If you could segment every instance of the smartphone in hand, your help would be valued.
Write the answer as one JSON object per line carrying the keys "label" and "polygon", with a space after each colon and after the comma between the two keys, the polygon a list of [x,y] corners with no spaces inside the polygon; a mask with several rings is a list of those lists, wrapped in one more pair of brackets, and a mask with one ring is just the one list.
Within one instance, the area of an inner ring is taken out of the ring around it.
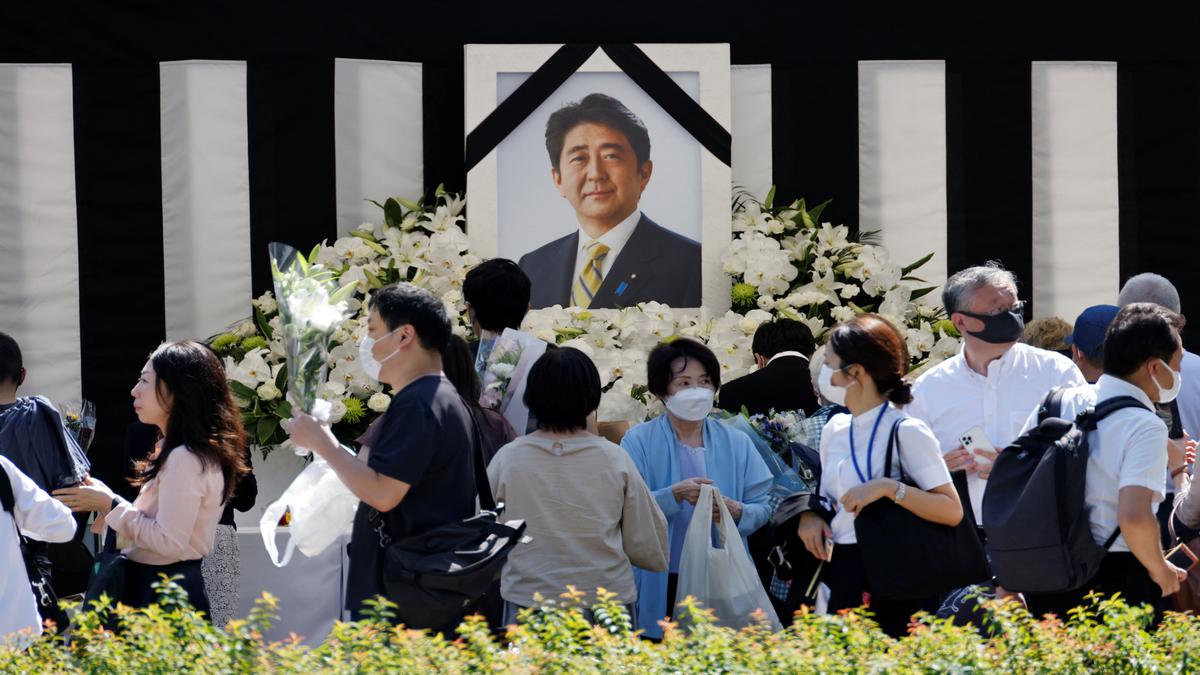
{"label": "smartphone in hand", "polygon": [[983,449],[994,453],[996,449],[980,426],[974,426],[959,437],[962,447],[973,455],[977,464],[983,464],[985,465],[993,463],[991,459],[980,454],[978,450]]}
{"label": "smartphone in hand", "polygon": [[1180,544],[1163,555],[1169,563],[1185,571],[1189,571],[1195,567],[1200,563],[1196,554],[1185,544]]}

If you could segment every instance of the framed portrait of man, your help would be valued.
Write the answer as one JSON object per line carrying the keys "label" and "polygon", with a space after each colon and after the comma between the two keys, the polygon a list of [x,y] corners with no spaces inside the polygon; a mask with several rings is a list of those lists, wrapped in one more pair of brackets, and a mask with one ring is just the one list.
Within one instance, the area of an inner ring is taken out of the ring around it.
{"label": "framed portrait of man", "polygon": [[[481,256],[515,259],[532,281],[531,305],[535,309],[557,306],[620,308],[653,301],[680,308],[706,307],[721,311],[729,306],[728,278],[721,269],[720,257],[730,240],[730,171],[695,136],[601,50],[596,51],[468,172],[471,217],[468,235]],[[510,96],[558,49],[556,45],[467,45],[467,126],[470,130]],[[729,118],[728,45],[638,45],[678,88],[727,129]]]}

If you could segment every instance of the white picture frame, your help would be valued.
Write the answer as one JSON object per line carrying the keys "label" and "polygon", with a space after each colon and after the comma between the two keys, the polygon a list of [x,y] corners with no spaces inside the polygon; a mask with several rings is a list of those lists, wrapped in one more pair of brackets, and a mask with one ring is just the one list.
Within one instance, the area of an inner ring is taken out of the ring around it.
{"label": "white picture frame", "polygon": [[[590,78],[627,93],[636,89],[628,106],[637,116],[654,118],[646,122],[650,135],[654,172],[640,202],[644,214],[666,228],[693,239],[698,233],[701,250],[701,305],[714,312],[723,312],[730,307],[730,280],[720,261],[731,241],[731,168],[707,150],[630,79],[600,48],[596,52],[523,123],[468,171],[469,217],[468,235],[472,249],[483,258],[506,257],[517,260],[524,245],[516,241],[550,240],[579,229],[572,211],[561,211],[566,202],[553,191],[557,205],[539,202],[554,188],[544,142],[545,119],[563,104],[578,99],[580,90],[599,88],[586,84],[589,74],[617,74],[619,78]],[[489,115],[520,80],[537,70],[562,46],[554,44],[472,44],[465,47],[465,127],[470,133]],[[641,50],[697,100],[703,109],[727,130],[731,128],[729,45],[725,44],[638,44]],[[521,169],[530,178],[513,182],[511,170],[500,176],[501,155],[526,158],[531,163],[539,151],[542,168]],[[675,155],[687,155],[687,151],[672,152],[671,142],[684,149],[681,133],[696,147],[698,171],[689,171]],[[696,195],[682,199],[677,173],[694,178]],[[502,214],[502,183],[510,196],[518,185],[518,207],[504,206],[511,223]],[[543,223],[520,213],[520,206],[537,213],[554,211]],[[505,143],[518,143],[518,151],[508,152]],[[534,130],[542,134],[535,148]],[[695,199],[694,210],[684,201]]]}

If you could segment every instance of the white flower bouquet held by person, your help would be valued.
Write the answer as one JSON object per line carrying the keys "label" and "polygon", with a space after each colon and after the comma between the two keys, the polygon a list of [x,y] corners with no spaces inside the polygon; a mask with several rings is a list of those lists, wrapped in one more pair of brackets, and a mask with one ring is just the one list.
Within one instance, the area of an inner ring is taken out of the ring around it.
{"label": "white flower bouquet held by person", "polygon": [[[354,286],[337,287],[334,272],[319,264],[310,263],[302,254],[286,244],[274,242],[270,244],[271,267],[281,324],[287,387],[286,399],[293,409],[298,408],[326,423],[332,416],[332,402],[319,396],[327,381],[329,355],[334,332],[349,315],[348,299]],[[279,395],[278,386],[272,391],[262,392],[265,385],[254,392],[261,398]],[[306,455],[308,450],[295,448],[297,454]]]}
{"label": "white flower bouquet held by person", "polygon": [[532,365],[545,351],[547,343],[530,334],[506,328],[496,340],[487,359],[482,378],[482,391],[479,403],[483,407],[499,411],[519,433],[528,428],[529,412],[523,401],[525,380]]}

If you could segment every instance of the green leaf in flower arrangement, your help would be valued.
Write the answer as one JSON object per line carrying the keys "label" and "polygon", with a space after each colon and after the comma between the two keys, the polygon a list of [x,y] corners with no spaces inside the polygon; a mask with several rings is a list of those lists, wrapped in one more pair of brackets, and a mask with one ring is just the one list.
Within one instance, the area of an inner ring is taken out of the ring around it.
{"label": "green leaf in flower arrangement", "polygon": [[267,445],[272,437],[279,428],[279,419],[272,417],[264,417],[257,422],[255,435],[260,445]]}
{"label": "green leaf in flower arrangement", "polygon": [[288,380],[287,367],[280,367],[274,381],[275,387],[281,392],[286,392],[286,387]]}
{"label": "green leaf in flower arrangement", "polygon": [[256,307],[254,310],[254,316],[255,322],[261,333],[270,341],[273,337],[273,331],[263,312]]}
{"label": "green leaf in flower arrangement", "polygon": [[275,404],[272,411],[275,416],[281,419],[290,419],[293,415],[293,409],[291,403],[285,399],[280,399]]}
{"label": "green leaf in flower arrangement", "polygon": [[311,261],[315,261],[317,259],[324,244],[323,242],[315,245],[311,251],[307,259]]}
{"label": "green leaf in flower arrangement", "polygon": [[[831,202],[831,198],[810,209],[806,210],[813,223],[814,223],[819,223],[822,213]],[[812,226],[816,228],[815,224]]]}
{"label": "green leaf in flower arrangement", "polygon": [[392,198],[388,198],[385,202],[383,206],[385,220],[385,224],[390,227],[398,227],[403,220],[403,212],[399,202]]}
{"label": "green leaf in flower arrangement", "polygon": [[384,205],[377,201],[372,199],[366,199],[364,200],[370,203],[371,203],[381,209],[381,210],[384,209]]}
{"label": "green leaf in flower arrangement", "polygon": [[418,212],[422,210],[422,208],[420,204],[407,199],[400,198],[396,200],[402,205],[402,206],[410,211],[416,211]]}
{"label": "green leaf in flower arrangement", "polygon": [[246,385],[235,380],[229,380],[228,382],[230,389],[234,395],[245,400],[253,402],[257,400],[257,395],[255,391]]}
{"label": "green leaf in flower arrangement", "polygon": [[929,294],[937,288],[936,286],[931,286],[918,289],[913,291],[910,297],[910,301],[914,301]]}
{"label": "green leaf in flower arrangement", "polygon": [[764,210],[769,210],[772,208],[776,192],[776,186],[772,185],[768,192],[766,197],[762,205]]}
{"label": "green leaf in flower arrangement", "polygon": [[902,276],[908,275],[911,272],[919,268],[931,260],[936,255],[932,252],[919,260],[906,266],[901,269]]}
{"label": "green leaf in flower arrangement", "polygon": [[435,198],[439,198],[446,193],[444,183],[439,183],[435,189]]}

